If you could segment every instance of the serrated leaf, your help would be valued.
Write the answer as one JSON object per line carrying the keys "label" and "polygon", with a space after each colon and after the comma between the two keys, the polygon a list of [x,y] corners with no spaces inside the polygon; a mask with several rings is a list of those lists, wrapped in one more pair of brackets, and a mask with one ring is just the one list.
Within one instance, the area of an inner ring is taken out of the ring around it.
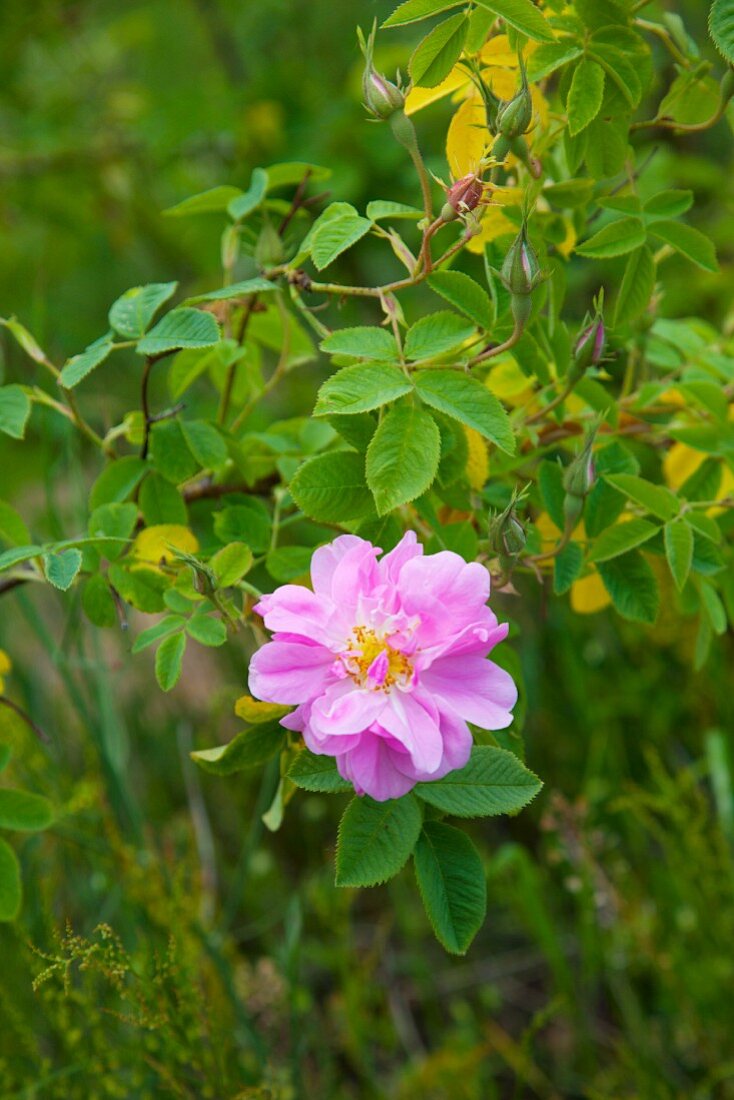
{"label": "serrated leaf", "polygon": [[489,746],[474,746],[469,762],[462,768],[452,772],[439,780],[417,784],[414,791],[420,798],[446,813],[463,818],[515,813],[529,803],[541,789],[542,783],[514,754],[506,750]]}
{"label": "serrated leaf", "polygon": [[234,541],[217,552],[210,560],[209,565],[219,587],[226,588],[236,583],[247,573],[252,566],[253,560],[253,553],[250,547],[242,542]]}
{"label": "serrated leaf", "polygon": [[269,293],[280,289],[277,282],[260,277],[253,277],[206,293],[189,297],[186,301],[192,303],[206,301],[219,301],[240,298],[255,294]]}
{"label": "serrated leaf", "polygon": [[527,63],[527,73],[529,82],[535,82],[544,78],[571,61],[575,60],[583,55],[583,49],[575,44],[569,44],[567,40],[562,42],[542,43],[530,56]]}
{"label": "serrated leaf", "polygon": [[713,0],[709,13],[709,32],[716,47],[729,65],[734,65],[734,5],[731,0]]}
{"label": "serrated leaf", "polygon": [[679,510],[679,502],[675,494],[665,487],[651,483],[642,478],[631,474],[621,473],[604,475],[607,482],[652,514],[663,520],[669,520],[676,516]]}
{"label": "serrated leaf", "polygon": [[617,611],[626,619],[651,624],[655,622],[659,606],[659,594],[654,572],[638,551],[634,550],[621,556],[598,564],[598,571]]}
{"label": "serrated leaf", "polygon": [[22,831],[38,831],[48,828],[54,820],[53,806],[47,798],[25,791],[8,788],[0,788],[0,828]]}
{"label": "serrated leaf", "polygon": [[21,545],[30,543],[30,535],[27,527],[21,516],[11,505],[4,501],[0,501],[0,541],[12,545]]}
{"label": "serrated leaf", "polygon": [[377,802],[366,796],[353,798],[340,821],[336,858],[336,886],[359,887],[372,886],[386,881],[399,872],[410,857],[421,829],[422,817],[419,804],[410,793],[399,799]]}
{"label": "serrated leaf", "polygon": [[640,247],[645,244],[646,236],[644,227],[640,219],[632,217],[626,217],[613,222],[596,233],[575,249],[579,255],[597,259],[601,259],[623,255]]}
{"label": "serrated leaf", "polygon": [[600,65],[587,58],[583,58],[575,68],[566,103],[569,131],[573,137],[583,130],[598,114],[602,104],[605,80],[604,71]]}
{"label": "serrated leaf", "polygon": [[649,229],[650,233],[659,238],[703,269],[710,272],[717,272],[719,267],[714,246],[711,240],[698,230],[681,222],[662,220],[651,224]]}
{"label": "serrated leaf", "polygon": [[319,272],[333,262],[336,258],[362,238],[372,227],[372,222],[368,219],[360,216],[356,212],[326,219],[315,228],[310,243],[310,254]]}
{"label": "serrated leaf", "polygon": [[137,339],[143,336],[157,311],[176,291],[178,283],[174,281],[166,283],[157,283],[131,288],[115,301],[109,310],[109,323],[114,330],[127,339]]}
{"label": "serrated leaf", "polygon": [[374,498],[378,515],[382,515],[418,497],[430,487],[436,475],[440,456],[440,432],[433,418],[423,409],[407,404],[401,404],[393,407],[380,423],[369,445],[366,455],[366,480]]}
{"label": "serrated leaf", "polygon": [[271,529],[270,514],[260,499],[254,498],[220,510],[214,514],[214,532],[223,543],[244,542],[257,553],[265,552],[270,545]]}
{"label": "serrated leaf", "polygon": [[664,541],[666,556],[670,570],[678,591],[682,590],[688,577],[692,563],[694,540],[693,533],[687,521],[683,518],[666,523],[664,530]]}
{"label": "serrated leaf", "polygon": [[552,29],[536,5],[530,0],[477,0],[477,6],[487,9],[503,19],[508,25],[521,33],[534,40],[544,42],[552,42],[554,38]]}
{"label": "serrated leaf", "polygon": [[621,522],[604,530],[594,542],[587,560],[591,562],[604,562],[625,554],[658,533],[659,527],[643,519],[634,518],[626,522]]}
{"label": "serrated leaf", "polygon": [[328,179],[332,174],[331,169],[313,163],[297,161],[282,162],[267,166],[266,170],[268,177],[268,192],[284,186],[293,186],[300,183],[307,177],[309,182],[318,182]]}
{"label": "serrated leaf", "polygon": [[160,645],[156,653],[155,664],[155,672],[157,681],[161,689],[165,692],[171,691],[181,677],[182,663],[186,645],[186,635],[182,633],[177,633],[166,638]]}
{"label": "serrated leaf", "polygon": [[642,85],[633,61],[623,51],[608,43],[604,43],[599,49],[592,48],[597,44],[592,41],[592,47],[589,51],[589,55],[602,66],[608,76],[615,84],[631,108],[635,108],[639,104],[642,93]]}
{"label": "serrated leaf", "polygon": [[265,565],[268,571],[275,580],[287,583],[308,574],[313,548],[298,546],[285,546],[268,552]]}
{"label": "serrated leaf", "polygon": [[76,386],[107,358],[113,349],[112,337],[108,334],[95,341],[79,354],[72,357],[65,363],[59,378],[59,384],[65,388],[70,389]]}
{"label": "serrated leaf", "polygon": [[73,582],[81,567],[82,561],[82,554],[80,550],[73,548],[56,553],[46,554],[43,559],[46,579],[55,587],[62,591],[67,591]]}
{"label": "serrated leaf", "polygon": [[28,396],[21,386],[14,384],[0,386],[0,431],[16,439],[23,439],[32,404]]}
{"label": "serrated leaf", "polygon": [[652,252],[646,244],[629,255],[615,305],[614,322],[615,326],[633,320],[647,308],[655,287],[656,267]]}
{"label": "serrated leaf", "polygon": [[436,821],[427,821],[423,826],[414,851],[414,864],[420,893],[429,919],[437,937],[446,950],[454,954],[463,955],[485,919],[487,899],[485,874],[480,856],[469,837],[459,829]]}
{"label": "serrated leaf", "polygon": [[419,220],[424,216],[424,210],[391,200],[372,200],[367,205],[365,212],[367,217],[374,222],[387,219],[396,219]]}
{"label": "serrated leaf", "polygon": [[288,771],[288,778],[297,786],[308,791],[320,793],[341,793],[353,790],[352,785],[340,776],[334,758],[322,755],[316,755],[304,749],[297,754]]}
{"label": "serrated leaf", "polygon": [[702,582],[699,588],[703,606],[713,631],[718,637],[727,632],[727,614],[723,603],[718,593],[709,582]]}
{"label": "serrated leaf", "polygon": [[420,21],[462,4],[464,0],[404,0],[381,25],[384,28],[402,25]]}
{"label": "serrated leaf", "polygon": [[488,294],[473,278],[461,272],[448,270],[434,272],[427,280],[430,288],[482,328],[488,329],[494,324],[495,312]]}
{"label": "serrated leaf", "polygon": [[554,569],[553,590],[555,595],[561,595],[568,591],[581,574],[584,556],[581,546],[575,542],[569,542],[556,556],[554,560]]}
{"label": "serrated leaf", "polygon": [[38,556],[43,553],[43,547],[33,544],[20,547],[15,547],[0,553],[0,571],[11,568],[16,565]]}
{"label": "serrated leaf", "polygon": [[260,206],[267,192],[269,178],[266,170],[258,167],[253,170],[250,185],[247,191],[231,199],[227,206],[227,211],[234,221],[241,221]]}
{"label": "serrated leaf", "polygon": [[145,462],[136,456],[128,455],[116,460],[108,465],[96,480],[92,488],[89,499],[89,507],[93,510],[103,504],[111,502],[121,502],[127,499],[145,475],[147,467]]}
{"label": "serrated leaf", "polygon": [[21,906],[22,892],[19,863],[13,851],[4,839],[0,838],[0,922],[6,922],[13,921],[17,916]]}
{"label": "serrated leaf", "polygon": [[228,461],[228,449],[225,441],[217,429],[210,422],[203,420],[179,420],[182,432],[190,451],[202,468],[210,468],[216,470],[222,467]]}
{"label": "serrated leaf", "polygon": [[136,638],[131,650],[134,655],[141,652],[150,646],[174,633],[183,629],[187,621],[180,615],[167,615],[157,623],[141,632]]}
{"label": "serrated leaf", "polygon": [[205,614],[196,614],[187,622],[186,633],[197,642],[207,647],[218,647],[226,643],[227,639],[226,627],[223,621],[217,616]]}
{"label": "serrated leaf", "polygon": [[154,526],[164,524],[186,525],[188,517],[186,505],[178,489],[169,481],[155,471],[151,471],[147,475],[140,488],[138,499],[140,509],[147,526]]}
{"label": "serrated leaf", "polygon": [[285,744],[286,732],[278,721],[270,721],[242,731],[233,738],[228,744],[209,749],[195,751],[190,754],[195,763],[205,771],[213,775],[226,776],[247,769],[261,766],[281,751]]}
{"label": "serrated leaf", "polygon": [[357,358],[391,361],[396,361],[398,356],[397,344],[392,333],[375,326],[359,326],[334,331],[322,341],[320,346],[323,351],[333,355],[345,355]]}
{"label": "serrated leaf", "polygon": [[514,454],[515,442],[508,415],[498,400],[485,385],[461,371],[441,370],[419,371],[414,377],[416,390],[424,402],[475,430],[509,454]]}
{"label": "serrated leaf", "polygon": [[413,84],[419,87],[432,88],[439,84],[448,76],[461,54],[468,30],[468,21],[463,11],[448,18],[436,26],[418,45],[411,56],[408,67]]}
{"label": "serrated leaf", "polygon": [[475,334],[475,328],[462,317],[450,311],[439,311],[420,318],[407,332],[404,348],[407,358],[415,360],[438,356],[454,350]]}
{"label": "serrated leaf", "polygon": [[249,695],[244,695],[236,700],[234,708],[235,714],[249,725],[258,725],[278,720],[292,710],[291,706],[266,702],[256,699]]}
{"label": "serrated leaf", "polygon": [[355,452],[339,451],[318,455],[309,459],[299,468],[289,486],[291,494],[299,508],[308,516],[315,520],[338,523],[367,516],[373,511],[374,505],[365,478],[365,456]]}
{"label": "serrated leaf", "polygon": [[399,368],[386,364],[374,363],[343,368],[320,387],[313,416],[352,415],[372,410],[410,393],[413,387],[410,380]]}
{"label": "serrated leaf", "polygon": [[146,336],[138,342],[136,351],[142,355],[158,355],[175,349],[208,347],[217,343],[220,337],[218,325],[214,317],[210,313],[187,307],[182,307],[173,310],[162,318]]}
{"label": "serrated leaf", "polygon": [[196,194],[187,198],[163,211],[163,216],[178,217],[213,212],[221,212],[226,211],[229,203],[243,194],[242,189],[232,186],[221,185]]}
{"label": "serrated leaf", "polygon": [[643,211],[646,218],[655,218],[672,219],[678,217],[690,209],[693,202],[693,192],[689,190],[673,189],[667,189],[653,196],[644,204]]}

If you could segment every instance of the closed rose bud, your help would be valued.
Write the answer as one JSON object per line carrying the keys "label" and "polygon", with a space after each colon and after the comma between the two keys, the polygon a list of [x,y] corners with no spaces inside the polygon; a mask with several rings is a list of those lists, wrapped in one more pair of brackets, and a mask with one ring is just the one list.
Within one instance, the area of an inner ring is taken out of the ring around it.
{"label": "closed rose bud", "polygon": [[511,246],[507,253],[500,272],[500,277],[507,290],[516,295],[529,295],[542,279],[542,274],[537,256],[527,237],[526,225],[524,223],[520,232]]}
{"label": "closed rose bud", "polygon": [[597,314],[591,323],[582,330],[577,339],[574,350],[574,358],[577,368],[583,372],[590,366],[597,366],[602,357],[605,343],[605,328],[602,314]]}
{"label": "closed rose bud", "polygon": [[567,531],[573,529],[581,516],[585,499],[594,484],[595,478],[595,469],[593,459],[593,446],[597,430],[595,426],[587,435],[583,448],[566,468],[563,477],[563,485],[566,494],[563,505]]}
{"label": "closed rose bud", "polygon": [[525,527],[516,514],[517,495],[513,495],[512,499],[504,511],[491,517],[489,525],[489,541],[491,549],[502,558],[516,558],[525,548],[527,537]]}
{"label": "closed rose bud", "polygon": [[375,118],[383,120],[387,119],[396,112],[403,109],[405,102],[405,96],[401,89],[381,74],[377,72],[373,64],[373,55],[376,30],[376,24],[366,40],[360,28],[358,34],[361,49],[365,58],[365,67],[362,80],[362,89],[365,106]]}
{"label": "closed rose bud", "polygon": [[484,187],[482,180],[475,173],[471,173],[456,181],[447,191],[445,204],[441,212],[441,219],[447,222],[476,209],[482,199]]}
{"label": "closed rose bud", "polygon": [[517,138],[526,132],[532,120],[533,106],[522,57],[520,59],[522,86],[513,98],[501,104],[497,110],[496,121],[496,132],[510,140]]}

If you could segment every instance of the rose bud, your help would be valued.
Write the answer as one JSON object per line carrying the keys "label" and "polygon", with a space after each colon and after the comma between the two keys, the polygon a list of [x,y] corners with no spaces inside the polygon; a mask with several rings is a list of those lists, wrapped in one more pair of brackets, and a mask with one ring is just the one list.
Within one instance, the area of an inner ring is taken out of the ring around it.
{"label": "rose bud", "polygon": [[377,119],[386,120],[397,111],[403,110],[405,102],[405,95],[398,86],[376,71],[373,64],[373,55],[376,30],[375,23],[369,36],[365,41],[363,33],[358,29],[359,42],[366,62],[362,80],[364,103],[368,111]]}
{"label": "rose bud", "polygon": [[533,112],[533,106],[524,65],[520,56],[521,79],[522,83],[520,89],[512,99],[502,103],[498,109],[496,119],[496,132],[510,140],[520,136],[526,132],[532,120]]}
{"label": "rose bud", "polygon": [[566,493],[563,506],[567,530],[572,530],[580,518],[585,500],[595,481],[595,470],[593,460],[593,446],[597,429],[596,425],[587,435],[582,449],[576,456],[565,470],[563,477],[563,486]]}
{"label": "rose bud", "polygon": [[475,173],[470,173],[456,181],[447,191],[445,204],[441,212],[442,221],[449,222],[460,216],[476,209],[483,197],[484,185],[481,179]]}

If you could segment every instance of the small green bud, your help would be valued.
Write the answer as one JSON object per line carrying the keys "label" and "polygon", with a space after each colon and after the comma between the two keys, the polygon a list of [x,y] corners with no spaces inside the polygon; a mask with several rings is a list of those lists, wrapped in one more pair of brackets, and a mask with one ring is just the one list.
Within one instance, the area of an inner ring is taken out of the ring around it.
{"label": "small green bud", "polygon": [[598,310],[592,321],[584,326],[577,337],[573,355],[573,361],[568,373],[568,380],[574,382],[581,378],[589,367],[598,365],[604,353],[605,341],[605,329],[603,316]]}
{"label": "small green bud", "polygon": [[278,265],[283,261],[284,255],[283,241],[275,228],[267,218],[260,231],[255,247],[254,257],[260,269]]}
{"label": "small green bud", "polygon": [[514,97],[508,101],[501,103],[497,111],[496,120],[496,132],[511,140],[519,137],[527,131],[532,121],[533,111],[533,106],[524,63],[521,55],[519,55],[521,78],[521,87]]}
{"label": "small green bud", "polygon": [[221,259],[222,267],[227,271],[231,271],[235,264],[239,256],[240,248],[240,235],[238,226],[231,225],[224,230],[221,240]]}
{"label": "small green bud", "polygon": [[361,49],[365,58],[365,67],[362,80],[362,87],[365,106],[374,117],[381,120],[389,119],[396,111],[402,111],[405,103],[405,95],[399,86],[391,82],[384,76],[377,72],[373,64],[373,57],[376,28],[375,22],[367,40],[359,28],[358,35]]}
{"label": "small green bud", "polygon": [[500,278],[506,288],[514,295],[529,295],[543,278],[536,252],[528,240],[526,223],[524,222],[520,231],[507,253],[500,272]]}
{"label": "small green bud", "polygon": [[513,491],[513,496],[503,512],[491,515],[489,525],[489,540],[490,548],[501,557],[514,559],[522,552],[526,544],[527,538],[525,527],[517,515],[516,507],[521,495]]}
{"label": "small green bud", "polygon": [[563,477],[563,486],[566,493],[563,506],[566,523],[566,530],[572,530],[580,518],[583,510],[585,499],[595,482],[595,470],[593,460],[593,447],[597,429],[595,425],[592,430],[588,432],[582,449],[565,469]]}

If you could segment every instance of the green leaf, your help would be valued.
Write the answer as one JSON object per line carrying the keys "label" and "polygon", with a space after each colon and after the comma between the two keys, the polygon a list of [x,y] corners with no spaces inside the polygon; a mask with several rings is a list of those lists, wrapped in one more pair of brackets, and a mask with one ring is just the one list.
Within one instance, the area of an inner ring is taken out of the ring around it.
{"label": "green leaf", "polygon": [[437,821],[426,821],[423,826],[414,851],[414,864],[420,893],[428,916],[437,937],[446,950],[454,954],[463,955],[484,921],[487,903],[486,880],[481,858],[470,838],[461,830]]}
{"label": "green leaf", "polygon": [[666,556],[670,570],[678,591],[683,589],[690,571],[693,555],[694,538],[692,529],[684,519],[678,519],[665,524],[664,533],[664,541]]}
{"label": "green leaf", "polygon": [[568,591],[581,574],[584,556],[580,545],[575,542],[569,542],[557,555],[554,560],[554,571],[553,590],[555,595],[561,595]]}
{"label": "green leaf", "polygon": [[224,439],[214,425],[204,420],[180,420],[180,426],[184,437],[191,452],[201,467],[216,470],[224,466],[228,459],[228,450]]}
{"label": "green leaf", "polygon": [[487,387],[474,378],[460,371],[444,370],[419,371],[414,378],[416,389],[422,400],[434,408],[474,429],[509,454],[514,454],[515,442],[508,415],[498,400]]}
{"label": "green leaf", "polygon": [[45,365],[49,362],[45,353],[31,333],[19,322],[14,317],[10,318],[4,318],[0,317],[0,326],[7,328],[17,342],[27,355],[37,363]]}
{"label": "green leaf", "polygon": [[670,219],[677,218],[688,210],[693,202],[693,192],[689,190],[669,189],[660,192],[653,196],[644,204],[643,211],[646,218],[656,218]]}
{"label": "green leaf", "polygon": [[[91,513],[88,524],[88,532],[91,537],[104,537],[123,540],[128,539],[132,536],[138,517],[138,510],[136,504],[132,503],[108,503],[99,506]],[[114,549],[110,552],[114,554]]]}
{"label": "green leaf", "polygon": [[405,341],[405,355],[410,359],[416,360],[441,355],[457,348],[475,334],[475,328],[458,315],[450,311],[440,311],[421,318],[409,328]]}
{"label": "green leaf", "polygon": [[280,289],[277,282],[260,277],[254,277],[206,293],[188,298],[186,302],[216,301],[240,298],[255,294],[269,293]]}
{"label": "green leaf", "polygon": [[118,563],[113,563],[109,569],[109,582],[123,600],[139,610],[148,613],[158,613],[164,609],[164,603],[161,591],[161,575],[146,569],[137,569],[133,572]]}
{"label": "green leaf", "polygon": [[717,272],[719,267],[714,246],[710,239],[694,227],[675,221],[662,220],[654,223],[650,226],[650,233],[659,238],[703,269],[710,272]]}
{"label": "green leaf", "polygon": [[635,475],[624,473],[604,475],[607,482],[652,514],[663,520],[669,520],[676,516],[679,510],[679,502],[675,494],[665,487],[651,483]]}
{"label": "green leaf", "polygon": [[391,200],[372,200],[366,205],[366,216],[373,222],[385,219],[397,219],[420,220],[424,215],[424,211],[415,207]]}
{"label": "green leaf", "polygon": [[709,13],[709,31],[714,44],[729,65],[734,65],[734,5],[731,0],[713,0]]}
{"label": "green leaf", "polygon": [[219,330],[216,320],[210,313],[187,307],[182,307],[173,310],[164,316],[147,335],[140,340],[136,349],[139,354],[153,356],[177,349],[206,347],[216,344],[220,337]]}
{"label": "green leaf", "polygon": [[462,5],[463,0],[404,0],[381,25],[384,28],[417,22],[452,8]]}
{"label": "green leaf", "polygon": [[154,469],[172,484],[177,485],[191,478],[200,468],[187,443],[179,419],[171,419],[153,424],[150,435],[150,462]]}
{"label": "green leaf", "polygon": [[145,475],[147,467],[145,462],[136,456],[128,455],[111,462],[103,471],[97,479],[92,487],[89,499],[89,506],[93,510],[105,503],[125,501],[131,494]]}
{"label": "green leaf", "polygon": [[401,870],[412,853],[421,829],[422,819],[420,805],[410,793],[400,798],[379,803],[366,796],[353,798],[340,821],[336,858],[336,886],[359,887],[372,886],[387,881]]}
{"label": "green leaf", "polygon": [[244,730],[237,734],[228,744],[214,748],[195,751],[190,754],[195,763],[208,773],[219,776],[226,776],[250,768],[260,767],[283,749],[286,738],[286,731],[278,721],[270,721]]}
{"label": "green leaf", "polygon": [[398,356],[397,344],[392,333],[375,326],[364,326],[337,330],[325,338],[320,345],[321,349],[327,353],[351,356],[358,358],[392,361],[396,361]]}
{"label": "green leaf", "polygon": [[267,555],[265,564],[268,571],[275,580],[287,583],[308,574],[313,550],[312,548],[300,546],[286,546],[270,551]]}
{"label": "green leaf", "polygon": [[22,891],[19,865],[16,856],[6,841],[0,838],[0,921],[5,922],[13,921],[17,916],[20,909],[22,897]]}
{"label": "green leaf", "polygon": [[70,358],[63,367],[59,379],[59,384],[65,388],[69,389],[73,388],[89,375],[93,370],[105,360],[113,349],[113,344],[110,334],[106,334],[90,345],[81,353]]}
{"label": "green leaf", "polygon": [[440,456],[440,433],[435,421],[425,410],[412,405],[402,403],[393,407],[380,423],[368,447],[366,457],[366,479],[375,501],[378,515],[382,515],[418,497],[430,487],[436,475]]}
{"label": "green leaf", "polygon": [[6,744],[0,743],[0,773],[7,767],[12,755],[12,751],[10,746]]}
{"label": "green leaf", "polygon": [[439,84],[448,76],[461,54],[468,31],[468,21],[464,12],[452,16],[437,25],[418,45],[411,56],[408,67],[413,84],[420,87],[432,88]]}
{"label": "green leaf", "polygon": [[214,532],[221,541],[228,544],[237,541],[245,542],[257,553],[265,551],[270,546],[271,526],[270,515],[262,501],[255,498],[222,509],[214,514]]}
{"label": "green leaf", "polygon": [[554,38],[553,32],[549,24],[539,10],[531,0],[477,0],[477,6],[487,9],[503,19],[508,25],[521,33],[534,40],[544,42],[552,42]]}
{"label": "green leaf", "polygon": [[157,623],[141,632],[136,638],[131,650],[134,655],[141,652],[150,646],[174,633],[182,630],[186,626],[186,621],[182,615],[167,615]]}
{"label": "green leaf", "polygon": [[82,588],[82,605],[84,612],[91,623],[101,628],[110,628],[118,625],[118,620],[115,601],[106,579],[101,573],[96,573],[85,581]]}
{"label": "green leaf", "polygon": [[186,628],[188,635],[200,644],[209,647],[219,647],[227,642],[227,633],[225,624],[220,618],[205,614],[195,614],[189,621]]}
{"label": "green leaf", "polygon": [[567,99],[567,108],[569,131],[573,137],[583,130],[598,114],[602,104],[605,80],[603,68],[594,61],[584,57],[575,68]]}
{"label": "green leaf", "polygon": [[542,783],[513,753],[499,748],[487,746],[475,746],[466,765],[437,781],[420,783],[415,788],[415,792],[420,798],[446,813],[464,818],[515,813],[528,804],[541,789]]}
{"label": "green leaf", "polygon": [[655,287],[656,267],[652,252],[646,244],[629,255],[615,305],[614,320],[615,326],[636,319],[647,307]]}
{"label": "green leaf", "polygon": [[226,211],[229,203],[243,194],[242,190],[233,186],[221,185],[196,194],[162,211],[164,216],[177,217],[205,213]]}
{"label": "green leaf", "polygon": [[241,221],[260,206],[267,192],[269,179],[267,171],[258,167],[252,171],[250,186],[247,191],[236,196],[228,203],[227,210],[234,221]]}
{"label": "green leaf", "polygon": [[154,471],[150,471],[141,485],[138,499],[141,512],[147,526],[166,524],[174,524],[187,525],[188,520],[186,504],[177,488],[169,481]]}
{"label": "green leaf", "polygon": [[42,796],[20,790],[8,788],[0,788],[0,828],[22,831],[38,831],[48,828],[55,818],[52,806],[48,799]]}
{"label": "green leaf", "polygon": [[353,790],[351,783],[342,778],[337,769],[334,758],[328,756],[316,755],[304,749],[298,753],[288,771],[288,778],[297,786],[308,791],[322,793],[339,793]]}
{"label": "green leaf", "polygon": [[166,638],[160,645],[156,653],[155,664],[155,672],[157,681],[161,689],[165,692],[171,691],[181,677],[182,663],[186,645],[186,635],[182,633],[177,633]]}
{"label": "green leaf", "polygon": [[307,177],[309,182],[317,182],[327,180],[332,174],[331,169],[311,163],[298,161],[294,162],[282,162],[270,165],[266,169],[268,180],[268,192],[284,186],[292,186],[298,184]]}
{"label": "green leaf", "polygon": [[350,415],[361,413],[381,406],[411,392],[413,387],[409,378],[397,367],[380,363],[344,367],[321,386],[313,416]]}
{"label": "green leaf", "polygon": [[659,532],[659,527],[643,519],[635,518],[628,521],[622,522],[605,529],[594,542],[587,560],[591,562],[604,562],[620,556],[640,545]]}
{"label": "green leaf", "polygon": [[640,219],[632,217],[626,217],[613,222],[600,230],[576,249],[579,255],[597,259],[619,256],[639,248],[645,244],[646,237],[644,228]]}
{"label": "green leaf", "polygon": [[569,44],[568,40],[560,42],[544,43],[537,48],[529,58],[527,64],[527,74],[530,82],[536,82],[549,75],[569,62],[583,56],[583,50],[577,44]]}
{"label": "green leaf", "polygon": [[462,312],[483,329],[489,329],[494,324],[495,312],[488,294],[474,279],[461,272],[449,270],[440,270],[429,276],[428,285],[432,290]]}
{"label": "green leaf", "polygon": [[598,571],[617,611],[626,619],[649,624],[655,623],[659,606],[659,595],[657,583],[652,569],[639,552],[633,550],[626,554],[598,565]]}
{"label": "green leaf", "polygon": [[715,589],[707,582],[702,582],[699,589],[702,599],[703,606],[712,629],[718,637],[727,632],[727,617],[726,610],[722,601]]}
{"label": "green leaf", "polygon": [[348,208],[353,212],[346,212],[336,217],[322,218],[314,225],[310,242],[310,252],[315,265],[320,272],[334,261],[338,256],[357,242],[372,228],[372,222],[368,219],[360,216],[353,208]]}
{"label": "green leaf", "polygon": [[43,553],[43,548],[37,545],[26,545],[28,546],[17,547],[7,550],[0,554],[0,571],[11,568],[16,565],[29,560]]}
{"label": "green leaf", "polygon": [[23,439],[31,408],[31,402],[27,394],[20,385],[13,384],[0,387],[0,431],[16,439]]}
{"label": "green leaf", "polygon": [[82,561],[82,554],[79,549],[71,548],[60,552],[44,555],[44,568],[46,579],[55,587],[63,591],[67,591],[73,582],[81,567]]}
{"label": "green leaf", "polygon": [[220,550],[210,559],[209,564],[218,586],[224,588],[234,585],[238,581],[247,573],[252,566],[253,560],[253,553],[250,547],[242,542],[234,541]]}
{"label": "green leaf", "polygon": [[137,339],[143,336],[157,311],[176,291],[178,284],[173,281],[166,283],[154,283],[129,289],[114,302],[109,312],[109,322],[114,330],[127,339]]}
{"label": "green leaf", "polygon": [[[588,55],[601,65],[609,78],[613,81],[631,108],[635,108],[639,104],[642,93],[642,85],[634,62],[623,51],[608,43],[603,43],[598,50],[591,48]],[[592,47],[596,44],[592,42]]]}
{"label": "green leaf", "polygon": [[374,506],[365,478],[365,456],[349,450],[322,454],[309,459],[299,468],[289,486],[291,494],[299,508],[313,520],[339,523],[350,520],[363,518],[373,512]]}
{"label": "green leaf", "polygon": [[30,534],[26,525],[19,513],[9,504],[4,501],[0,501],[0,541],[12,545],[30,544]]}

